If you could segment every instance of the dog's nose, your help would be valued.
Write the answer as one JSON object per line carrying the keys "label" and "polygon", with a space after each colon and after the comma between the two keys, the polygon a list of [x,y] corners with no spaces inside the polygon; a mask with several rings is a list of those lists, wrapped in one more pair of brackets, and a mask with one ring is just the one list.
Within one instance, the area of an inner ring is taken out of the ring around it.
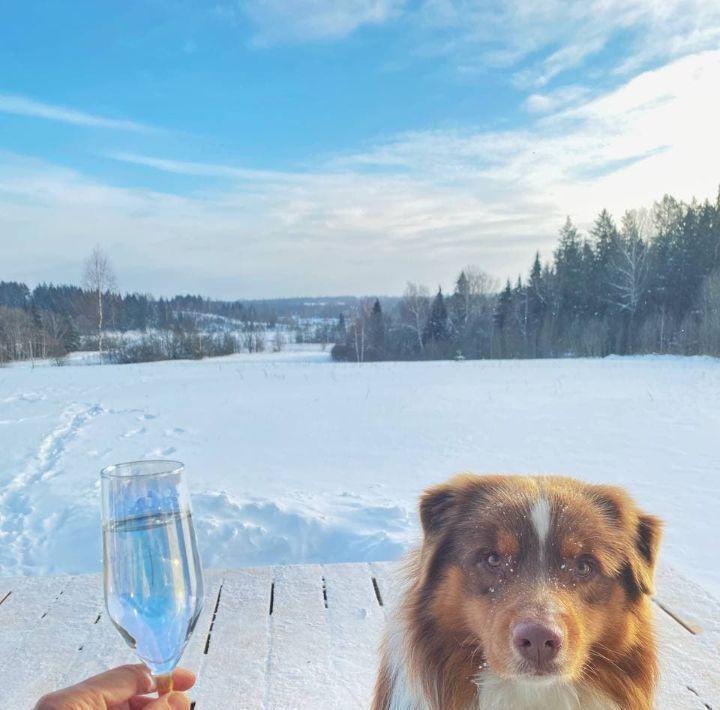
{"label": "dog's nose", "polygon": [[540,671],[557,657],[563,642],[562,632],[558,629],[553,629],[542,623],[531,620],[523,620],[514,627],[512,632],[513,644],[523,658],[532,663]]}

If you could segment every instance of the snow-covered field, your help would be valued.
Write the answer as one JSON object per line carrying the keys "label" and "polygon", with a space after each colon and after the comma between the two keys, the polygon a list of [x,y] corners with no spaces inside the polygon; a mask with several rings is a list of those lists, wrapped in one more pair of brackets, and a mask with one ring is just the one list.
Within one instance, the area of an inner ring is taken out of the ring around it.
{"label": "snow-covered field", "polygon": [[0,371],[0,575],[88,572],[100,569],[99,469],[106,464],[142,458],[174,458],[186,462],[205,565],[234,566],[273,563],[391,559],[400,555],[418,536],[415,502],[422,488],[463,469],[481,472],[553,472],[626,485],[646,509],[662,516],[667,522],[663,556],[677,567],[720,595],[720,568],[717,547],[720,505],[720,361],[702,358],[643,358],[594,360],[333,364],[321,350],[292,350],[278,354],[242,355],[204,361],[115,366],[77,364],[64,367],[18,365]]}

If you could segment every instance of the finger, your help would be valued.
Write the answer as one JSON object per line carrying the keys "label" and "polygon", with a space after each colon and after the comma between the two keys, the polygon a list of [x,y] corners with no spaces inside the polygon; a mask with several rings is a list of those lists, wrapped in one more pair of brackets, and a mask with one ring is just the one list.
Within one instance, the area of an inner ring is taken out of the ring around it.
{"label": "finger", "polygon": [[196,683],[196,676],[192,671],[182,668],[176,668],[173,672],[172,676],[173,684],[173,689],[177,691],[184,691],[190,689]]}
{"label": "finger", "polygon": [[[194,684],[196,680],[195,674],[191,670],[180,668],[173,670],[172,677],[173,686],[175,691],[184,691],[190,689]],[[129,710],[142,710],[148,706],[151,702],[156,702],[157,698],[147,697],[142,697],[138,696],[129,700]]]}
{"label": "finger", "polygon": [[130,701],[129,706],[130,710],[190,710],[191,704],[189,699],[184,693],[178,692],[173,692],[160,698],[134,698]]}
{"label": "finger", "polygon": [[90,678],[78,685],[82,688],[86,688],[92,691],[108,705],[122,703],[137,695],[142,695],[154,691],[156,687],[155,681],[146,666],[142,664],[122,666]]}

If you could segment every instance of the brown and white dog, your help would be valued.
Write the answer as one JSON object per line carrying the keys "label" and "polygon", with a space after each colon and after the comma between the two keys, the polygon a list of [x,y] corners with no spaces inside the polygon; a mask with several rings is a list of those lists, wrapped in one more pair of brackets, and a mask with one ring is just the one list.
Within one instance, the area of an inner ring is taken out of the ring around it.
{"label": "brown and white dog", "polygon": [[623,488],[586,484],[570,478],[460,475],[425,492],[419,507],[424,536],[422,545],[409,564],[407,589],[386,634],[372,710],[650,710],[656,678],[656,655],[650,598],[661,527],[659,519],[641,512]]}

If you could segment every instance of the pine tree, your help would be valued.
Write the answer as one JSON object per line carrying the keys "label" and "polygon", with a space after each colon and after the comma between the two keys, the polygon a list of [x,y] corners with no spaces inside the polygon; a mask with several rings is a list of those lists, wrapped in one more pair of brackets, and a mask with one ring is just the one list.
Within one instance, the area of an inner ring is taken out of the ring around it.
{"label": "pine tree", "polygon": [[[555,267],[556,283],[560,304],[559,325],[563,332],[568,334],[571,329],[575,329],[581,316],[585,313],[587,281],[585,266],[581,241],[578,233],[569,216],[560,232],[560,239],[558,247],[555,252]],[[576,343],[567,343],[569,349],[574,349]]]}
{"label": "pine tree", "polygon": [[346,323],[344,314],[340,312],[336,325],[336,342],[340,342],[345,339],[346,331]]}
{"label": "pine tree", "polygon": [[28,288],[24,283],[14,282],[8,282],[0,281],[0,305],[15,308],[25,308],[30,299],[30,292]]}
{"label": "pine tree", "polygon": [[464,270],[461,272],[456,282],[455,290],[451,301],[451,305],[453,313],[453,320],[456,330],[461,331],[464,329],[467,322],[469,312],[470,290],[470,285]]}
{"label": "pine tree", "polygon": [[428,319],[425,327],[424,340],[426,344],[431,343],[439,344],[447,342],[450,338],[450,328],[447,310],[444,297],[440,287],[437,294],[432,303]]}
{"label": "pine tree", "polygon": [[509,324],[512,313],[513,305],[513,289],[508,278],[505,287],[499,296],[494,318],[495,325],[501,332],[505,330]]}
{"label": "pine tree", "polygon": [[540,334],[548,306],[545,290],[545,285],[539,251],[537,252],[532,266],[526,290],[528,303],[528,335],[531,351],[527,354],[533,357],[537,357],[539,349],[539,342]]}
{"label": "pine tree", "polygon": [[598,216],[594,224],[589,233],[592,238],[597,264],[601,267],[609,262],[612,253],[618,240],[618,231],[613,219],[606,209],[603,209]]}
{"label": "pine tree", "polygon": [[604,315],[610,301],[609,273],[611,261],[619,243],[619,234],[616,226],[611,216],[605,208],[599,215],[590,231],[594,256],[593,265],[591,271],[592,312],[599,317]]}
{"label": "pine tree", "polygon": [[385,327],[381,305],[378,298],[376,299],[369,316],[368,339],[368,351],[366,359],[371,359],[378,360],[384,358],[385,344]]}
{"label": "pine tree", "polygon": [[64,317],[62,342],[65,352],[68,353],[78,350],[80,347],[80,337],[77,329],[73,321],[68,315]]}
{"label": "pine tree", "polygon": [[30,312],[33,325],[37,332],[40,333],[43,329],[43,324],[41,316],[36,304],[32,301],[30,308]]}

